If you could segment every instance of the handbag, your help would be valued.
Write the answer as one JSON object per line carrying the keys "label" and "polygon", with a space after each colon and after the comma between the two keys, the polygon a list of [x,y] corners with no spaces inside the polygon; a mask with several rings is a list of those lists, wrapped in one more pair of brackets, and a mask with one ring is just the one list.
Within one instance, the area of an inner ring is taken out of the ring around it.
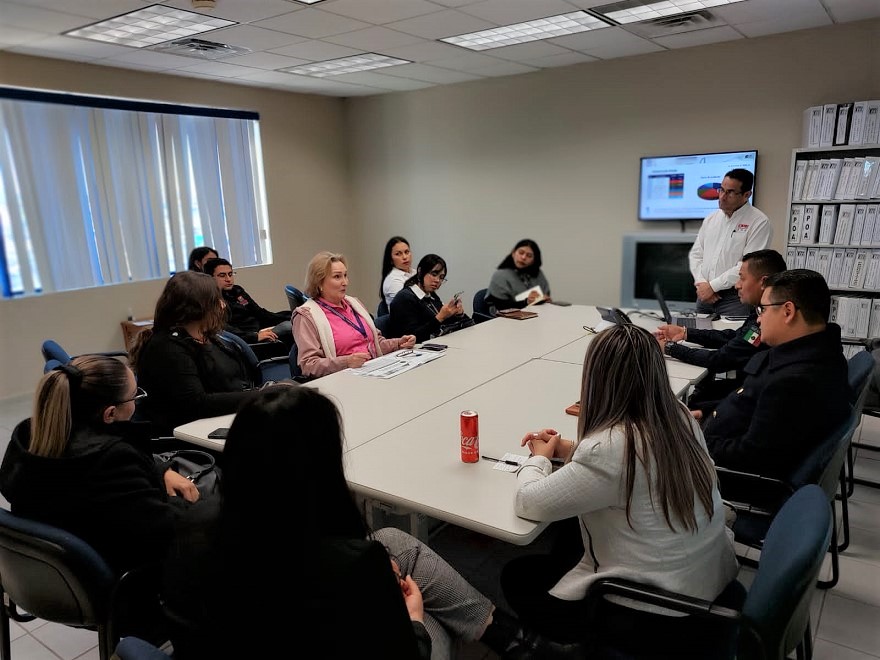
{"label": "handbag", "polygon": [[213,455],[205,451],[193,449],[179,450],[155,454],[157,461],[170,464],[171,469],[195,483],[202,498],[215,497],[220,495],[221,472]]}

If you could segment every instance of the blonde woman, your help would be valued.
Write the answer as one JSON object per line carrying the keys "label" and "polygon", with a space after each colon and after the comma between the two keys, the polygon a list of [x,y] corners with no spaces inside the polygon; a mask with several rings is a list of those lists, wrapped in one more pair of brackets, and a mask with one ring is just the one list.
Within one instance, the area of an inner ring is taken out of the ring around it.
{"label": "blonde woman", "polygon": [[293,332],[298,351],[298,363],[305,377],[319,377],[348,368],[359,368],[370,359],[403,348],[412,348],[416,340],[415,335],[405,335],[399,338],[386,339],[375,326],[371,315],[357,298],[347,295],[349,280],[345,255],[321,251],[310,262],[307,269],[305,293],[311,298],[293,311]]}

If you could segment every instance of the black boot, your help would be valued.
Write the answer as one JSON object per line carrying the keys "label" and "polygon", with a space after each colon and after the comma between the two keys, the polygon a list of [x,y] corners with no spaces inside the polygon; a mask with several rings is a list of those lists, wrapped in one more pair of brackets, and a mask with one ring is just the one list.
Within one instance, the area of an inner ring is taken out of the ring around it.
{"label": "black boot", "polygon": [[523,632],[516,618],[504,611],[496,608],[492,616],[492,622],[485,631],[479,641],[487,646],[502,658],[509,648],[517,644],[523,637]]}

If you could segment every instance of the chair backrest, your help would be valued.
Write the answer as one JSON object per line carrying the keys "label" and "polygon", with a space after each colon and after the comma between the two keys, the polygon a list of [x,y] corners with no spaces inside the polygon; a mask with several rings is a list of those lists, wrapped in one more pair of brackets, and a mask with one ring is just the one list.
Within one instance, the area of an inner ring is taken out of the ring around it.
{"label": "chair backrest", "polygon": [[16,605],[39,618],[54,622],[77,627],[94,627],[107,625],[112,611],[112,597],[117,580],[110,567],[91,546],[76,536],[53,526],[17,516],[4,509],[0,509],[0,586]]}
{"label": "chair backrest", "polygon": [[492,319],[493,315],[488,303],[486,300],[487,288],[479,289],[474,295],[473,300],[473,316],[475,324]]}
{"label": "chair backrest", "polygon": [[220,338],[239,347],[250,370],[255,374],[258,381],[257,384],[261,384],[271,380],[276,381],[290,378],[291,374],[287,356],[280,356],[259,360],[250,345],[240,337],[228,331],[223,331],[219,333]]}
{"label": "chair backrest", "polygon": [[859,351],[848,360],[848,380],[851,392],[851,403],[857,415],[861,414],[868,391],[869,382],[875,367],[875,361],[871,352],[866,350]]}
{"label": "chair backrest", "polygon": [[763,657],[769,659],[785,659],[802,639],[809,621],[810,601],[822,563],[831,539],[831,511],[828,496],[817,485],[807,485],[795,492],[778,512],[771,525],[762,548],[758,569],[743,606],[743,616],[748,628],[756,632],[760,639],[760,643],[744,631],[741,635],[737,658]]}
{"label": "chair backrest", "polygon": [[390,314],[387,314],[383,316],[377,316],[374,320],[374,324],[379,331],[386,337],[389,330],[390,324]]}
{"label": "chair backrest", "polygon": [[376,313],[377,318],[388,315],[390,311],[389,307],[384,298],[382,298],[377,308],[377,315]]}
{"label": "chair backrest", "polygon": [[833,495],[836,491],[836,481],[846,456],[846,450],[858,425],[858,419],[853,411],[843,422],[818,445],[812,450],[787,480],[794,490],[808,484],[818,484],[829,491],[829,495]]}
{"label": "chair backrest", "polygon": [[289,365],[291,376],[294,378],[302,378],[303,374],[298,362],[298,348],[296,343],[294,340],[288,358]]}
{"label": "chair backrest", "polygon": [[305,302],[308,298],[302,291],[292,285],[288,284],[285,287],[285,293],[287,297],[290,309],[292,311]]}

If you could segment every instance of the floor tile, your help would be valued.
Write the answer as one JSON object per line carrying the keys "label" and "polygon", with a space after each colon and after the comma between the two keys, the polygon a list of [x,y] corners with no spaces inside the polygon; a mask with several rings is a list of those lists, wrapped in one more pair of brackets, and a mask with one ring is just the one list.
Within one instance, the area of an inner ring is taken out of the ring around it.
{"label": "floor tile", "polygon": [[844,554],[839,557],[840,573],[839,581],[833,592],[836,596],[848,598],[880,608],[880,565],[850,558]]}
{"label": "floor tile", "polygon": [[880,608],[837,596],[832,592],[827,594],[817,632],[817,637],[865,653],[880,655]]}
{"label": "floor tile", "polygon": [[72,660],[83,654],[90,649],[98,645],[98,638],[96,632],[49,622],[32,633],[32,635],[64,660]]}
{"label": "floor tile", "polygon": [[12,642],[11,647],[11,655],[14,660],[58,660],[58,656],[53,653],[33,636],[28,634],[20,637]]}
{"label": "floor tile", "polygon": [[852,649],[821,639],[816,639],[814,646],[813,660],[876,660],[877,656],[871,655]]}

